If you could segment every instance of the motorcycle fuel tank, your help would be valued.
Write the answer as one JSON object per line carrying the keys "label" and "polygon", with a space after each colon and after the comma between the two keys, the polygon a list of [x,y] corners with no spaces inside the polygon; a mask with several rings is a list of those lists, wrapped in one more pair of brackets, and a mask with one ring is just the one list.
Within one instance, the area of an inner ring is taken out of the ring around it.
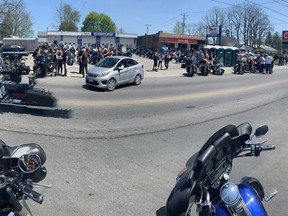
{"label": "motorcycle fuel tank", "polygon": [[[268,216],[268,215],[259,197],[256,192],[250,185],[244,184],[240,183],[242,184],[237,185],[240,195],[244,203],[248,209],[250,213],[251,216]],[[216,215],[219,216],[231,216],[231,215],[229,211],[225,204],[222,200],[219,200],[214,203],[214,205],[216,209]],[[235,197],[236,197],[234,193],[233,195]]]}

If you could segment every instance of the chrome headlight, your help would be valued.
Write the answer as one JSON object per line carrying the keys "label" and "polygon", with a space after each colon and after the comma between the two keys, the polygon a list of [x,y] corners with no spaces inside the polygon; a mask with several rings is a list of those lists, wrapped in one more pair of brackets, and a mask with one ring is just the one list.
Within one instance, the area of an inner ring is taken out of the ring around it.
{"label": "chrome headlight", "polygon": [[111,71],[109,70],[104,72],[99,76],[101,77],[108,76],[106,75],[110,74]]}

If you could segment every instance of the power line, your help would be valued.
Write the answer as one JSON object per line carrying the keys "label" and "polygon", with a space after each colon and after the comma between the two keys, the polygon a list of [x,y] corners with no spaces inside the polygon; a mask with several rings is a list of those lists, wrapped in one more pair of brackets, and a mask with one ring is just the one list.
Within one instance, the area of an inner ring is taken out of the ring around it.
{"label": "power line", "polygon": [[244,0],[246,1],[252,4],[253,4],[257,5],[266,9],[274,12],[283,16],[288,17],[287,15],[279,12],[275,10],[264,6],[250,1],[248,0]]}
{"label": "power line", "polygon": [[283,3],[279,1],[273,0],[275,2],[278,4],[279,4],[285,7],[288,7],[287,3],[285,4],[283,4]]}
{"label": "power line", "polygon": [[[238,6],[242,8],[245,8],[238,5],[234,4],[230,4],[219,0],[212,0],[212,1],[228,5],[233,6]],[[288,21],[285,21],[278,18],[274,17],[270,15],[269,15],[270,17],[276,20],[280,21],[284,23],[288,23]],[[264,6],[262,6],[253,2],[247,1],[249,0],[244,0],[246,1],[253,4],[257,5],[261,7],[263,7],[269,10],[270,9]],[[271,9],[273,11],[277,13],[279,12]],[[286,16],[287,15],[283,14],[279,13],[282,15]],[[287,2],[288,2],[288,1],[284,1]],[[269,3],[271,3],[270,1]]]}
{"label": "power line", "polygon": [[82,10],[86,4],[87,2],[87,0],[85,0],[85,1],[82,6],[80,10],[80,14],[82,11]]}

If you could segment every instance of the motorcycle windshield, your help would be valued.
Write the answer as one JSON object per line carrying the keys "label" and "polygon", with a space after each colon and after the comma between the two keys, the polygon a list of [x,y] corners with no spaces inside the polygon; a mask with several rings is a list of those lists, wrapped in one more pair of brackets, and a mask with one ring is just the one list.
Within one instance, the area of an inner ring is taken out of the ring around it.
{"label": "motorcycle windshield", "polygon": [[218,179],[222,177],[223,174],[231,171],[232,167],[232,162],[236,152],[241,148],[245,141],[249,139],[252,131],[252,126],[248,123],[243,123],[237,127],[234,125],[228,125],[222,128],[212,135],[202,147],[199,152],[194,155],[187,161],[186,165],[189,167],[192,166],[189,179],[190,179],[192,185],[196,186],[200,184],[204,184],[210,186],[216,183]]}

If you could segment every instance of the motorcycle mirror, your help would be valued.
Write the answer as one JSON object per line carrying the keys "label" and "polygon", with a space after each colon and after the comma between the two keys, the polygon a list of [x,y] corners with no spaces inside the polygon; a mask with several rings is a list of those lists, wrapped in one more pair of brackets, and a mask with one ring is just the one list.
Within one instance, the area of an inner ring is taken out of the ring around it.
{"label": "motorcycle mirror", "polygon": [[18,163],[19,168],[25,173],[31,173],[35,171],[42,165],[41,162],[41,158],[36,154],[24,154],[19,158]]}
{"label": "motorcycle mirror", "polygon": [[259,137],[265,135],[268,131],[268,126],[267,125],[263,125],[259,127],[256,129],[254,136],[255,135],[257,137]]}

